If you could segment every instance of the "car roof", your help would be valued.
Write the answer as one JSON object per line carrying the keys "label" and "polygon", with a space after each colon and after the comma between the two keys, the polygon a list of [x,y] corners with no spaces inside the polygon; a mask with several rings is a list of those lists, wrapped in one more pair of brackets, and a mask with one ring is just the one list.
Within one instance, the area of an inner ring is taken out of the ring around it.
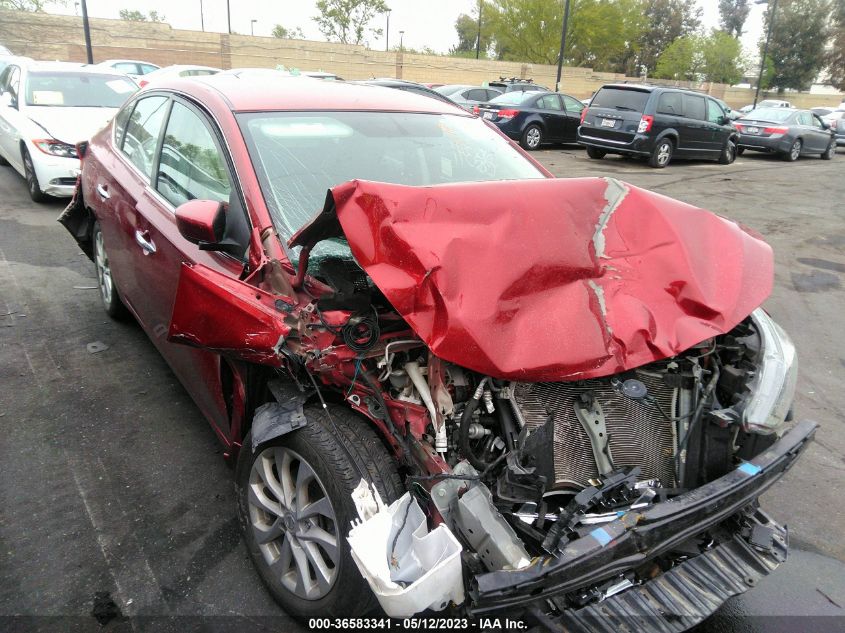
{"label": "car roof", "polygon": [[133,59],[107,59],[94,65],[108,65],[118,63],[131,63],[144,64],[154,66],[161,68],[158,65],[148,61]]}
{"label": "car roof", "polygon": [[99,67],[95,65],[90,65],[68,62],[52,62],[37,61],[20,64],[30,72],[46,71],[57,72],[65,72],[84,73],[102,75],[126,78],[126,75],[109,67]]}
{"label": "car roof", "polygon": [[282,81],[268,83],[265,78],[217,74],[169,81],[157,84],[156,88],[178,90],[201,98],[200,87],[210,88],[225,100],[230,110],[238,112],[252,111],[337,110],[416,112],[473,116],[455,105],[406,91],[371,85],[364,86],[343,82],[323,82],[304,77],[284,77]]}

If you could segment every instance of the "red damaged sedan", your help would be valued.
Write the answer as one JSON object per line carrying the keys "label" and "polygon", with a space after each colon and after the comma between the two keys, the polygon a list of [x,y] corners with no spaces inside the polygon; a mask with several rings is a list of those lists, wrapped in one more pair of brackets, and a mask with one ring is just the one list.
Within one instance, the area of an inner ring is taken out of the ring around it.
{"label": "red damaged sedan", "polygon": [[83,171],[74,199],[60,219],[95,263],[104,308],[114,318],[130,313],[141,324],[210,422],[236,466],[237,510],[251,557],[270,593],[288,613],[301,619],[385,614],[393,618],[444,610],[453,616],[509,615],[533,624],[579,631],[602,630],[636,617],[638,630],[684,631],[778,566],[787,556],[787,532],[760,509],[757,498],[792,466],[816,431],[812,421],[789,425],[797,368],[796,350],[782,329],[760,308],[774,283],[772,250],[756,235],[727,219],[609,178],[556,179],[486,122],[446,103],[384,88],[290,78],[271,84],[229,75],[165,83],[135,94],[106,129],[79,148]]}

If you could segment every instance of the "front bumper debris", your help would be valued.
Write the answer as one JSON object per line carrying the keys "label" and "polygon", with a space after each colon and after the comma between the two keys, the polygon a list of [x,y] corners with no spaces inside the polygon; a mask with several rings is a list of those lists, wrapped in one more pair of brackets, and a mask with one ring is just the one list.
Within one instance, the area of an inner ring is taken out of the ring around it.
{"label": "front bumper debris", "polygon": [[764,513],[758,512],[756,518],[760,527],[770,529],[774,535],[768,551],[755,548],[740,535],[676,566],[650,581],[580,609],[566,610],[558,617],[548,619],[555,624],[555,628],[570,633],[640,633],[644,631],[671,633],[684,631],[694,626],[712,614],[730,597],[743,593],[755,585],[786,559],[788,547],[787,531],[767,517]]}
{"label": "front bumper debris", "polygon": [[477,614],[503,609],[513,609],[584,588],[616,577],[672,550],[685,541],[721,523],[751,504],[792,466],[814,435],[818,425],[806,420],[796,425],[767,450],[720,478],[668,501],[654,505],[642,512],[630,511],[614,521],[597,528],[587,536],[571,542],[557,558],[547,557],[537,558],[527,567],[516,570],[500,570],[477,576],[469,594],[469,612]]}

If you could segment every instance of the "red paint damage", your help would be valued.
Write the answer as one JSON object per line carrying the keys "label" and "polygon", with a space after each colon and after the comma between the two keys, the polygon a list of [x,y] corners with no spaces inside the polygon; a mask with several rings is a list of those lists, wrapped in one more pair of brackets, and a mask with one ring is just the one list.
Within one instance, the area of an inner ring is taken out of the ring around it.
{"label": "red paint damage", "polygon": [[704,340],[732,329],[770,294],[773,280],[773,258],[770,246],[738,224],[701,209],[612,179],[578,178],[452,184],[429,187],[415,187],[354,180],[334,188],[325,210],[291,239],[292,245],[308,245],[325,238],[345,234],[355,258],[398,312],[438,357],[491,376],[526,381],[548,381],[602,377],[675,355]]}

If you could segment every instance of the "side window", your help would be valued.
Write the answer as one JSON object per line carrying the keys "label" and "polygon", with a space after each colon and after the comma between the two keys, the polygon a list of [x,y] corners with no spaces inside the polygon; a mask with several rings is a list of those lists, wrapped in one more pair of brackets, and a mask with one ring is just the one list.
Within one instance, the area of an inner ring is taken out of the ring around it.
{"label": "side window", "polygon": [[702,96],[683,94],[684,109],[684,113],[686,117],[699,120],[706,120],[705,105],[705,98]]}
{"label": "side window", "polygon": [[123,140],[122,151],[137,168],[150,179],[152,176],[152,168],[155,156],[159,136],[166,112],[169,99],[163,96],[150,96],[137,101],[125,129],[125,136]]}
{"label": "side window", "polygon": [[6,91],[10,76],[11,76],[12,66],[7,66],[0,74],[0,94]]}
{"label": "side window", "polygon": [[135,102],[131,102],[124,105],[114,118],[114,144],[118,149],[122,149],[123,142],[127,124],[128,124],[131,114],[135,106]]}
{"label": "side window", "polygon": [[712,123],[721,124],[722,118],[726,115],[720,105],[711,99],[707,99],[707,120]]}
{"label": "side window", "polygon": [[585,107],[583,103],[574,98],[567,95],[561,95],[561,100],[562,98],[564,104],[564,108],[569,112],[578,113],[582,112]]}
{"label": "side window", "polygon": [[812,126],[812,118],[810,114],[806,112],[800,112],[798,116],[798,124],[806,126]]}
{"label": "side window", "polygon": [[557,95],[546,95],[537,100],[537,107],[547,110],[555,110],[560,111],[561,107],[560,102]]}
{"label": "side window", "polygon": [[817,128],[823,128],[822,121],[819,117],[814,115],[813,117],[812,115],[812,125]]}
{"label": "side window", "polygon": [[502,92],[497,90],[487,89],[486,92],[487,97],[486,100],[490,100],[497,96],[498,96],[503,93]]}
{"label": "side window", "polygon": [[8,89],[17,100],[19,96],[20,80],[20,68],[14,65],[11,69]]}
{"label": "side window", "polygon": [[133,74],[138,74],[138,69],[136,63],[122,62],[113,65],[113,67],[121,72]]}
{"label": "side window", "polygon": [[683,105],[682,93],[676,92],[664,92],[659,97],[657,107],[657,113],[678,116],[682,116],[684,112]]}
{"label": "side window", "polygon": [[206,199],[229,203],[232,187],[224,158],[210,130],[198,114],[179,102],[175,102],[167,125],[161,152],[155,188],[173,205],[178,206],[192,199]]}
{"label": "side window", "polygon": [[141,74],[147,74],[156,70],[158,69],[154,66],[149,64],[139,64],[141,72]]}
{"label": "side window", "polygon": [[486,97],[487,91],[482,89],[473,89],[469,90],[466,99],[474,101],[485,101]]}

